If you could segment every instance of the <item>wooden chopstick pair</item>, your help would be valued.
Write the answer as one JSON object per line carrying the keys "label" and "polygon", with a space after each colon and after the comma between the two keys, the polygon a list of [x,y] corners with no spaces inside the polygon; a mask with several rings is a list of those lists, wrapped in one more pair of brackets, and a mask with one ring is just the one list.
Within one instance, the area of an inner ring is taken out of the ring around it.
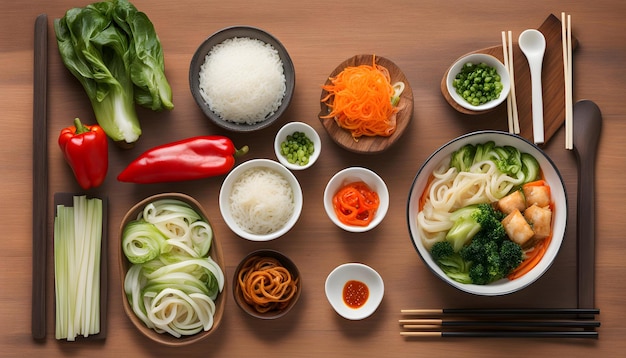
{"label": "wooden chopstick pair", "polygon": [[510,80],[510,92],[507,98],[507,106],[508,128],[510,133],[517,134],[521,133],[520,132],[519,122],[516,98],[514,68],[513,51],[512,32],[510,31],[506,32],[502,30],[502,40],[504,64],[509,74]]}
{"label": "wooden chopstick pair", "polygon": [[400,334],[406,337],[518,337],[586,338],[598,338],[598,332],[594,329],[600,326],[600,322],[589,318],[599,314],[599,309],[551,309],[430,309],[402,310],[401,313],[419,317],[398,320],[404,330]]}
{"label": "wooden chopstick pair", "polygon": [[565,91],[565,129],[566,133],[565,138],[565,148],[569,150],[573,150],[573,108],[572,67],[572,45],[571,22],[571,15],[567,15],[562,11],[561,16],[563,55]]}

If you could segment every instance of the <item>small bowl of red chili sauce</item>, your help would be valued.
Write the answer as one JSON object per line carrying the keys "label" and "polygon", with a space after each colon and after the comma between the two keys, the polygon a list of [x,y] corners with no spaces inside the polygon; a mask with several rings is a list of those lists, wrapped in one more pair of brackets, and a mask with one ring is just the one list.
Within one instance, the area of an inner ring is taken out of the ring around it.
{"label": "small bowl of red chili sauce", "polygon": [[325,211],[332,222],[343,230],[351,232],[363,232],[371,230],[381,223],[389,209],[389,192],[384,180],[372,170],[362,167],[348,167],[335,174],[329,181],[325,189],[323,198]]}
{"label": "small bowl of red chili sauce", "polygon": [[366,265],[361,263],[345,263],[335,268],[328,276],[325,283],[325,293],[330,304],[339,315],[349,320],[359,320],[364,319],[370,316],[377,310],[384,296],[384,283],[382,278],[377,271]]}

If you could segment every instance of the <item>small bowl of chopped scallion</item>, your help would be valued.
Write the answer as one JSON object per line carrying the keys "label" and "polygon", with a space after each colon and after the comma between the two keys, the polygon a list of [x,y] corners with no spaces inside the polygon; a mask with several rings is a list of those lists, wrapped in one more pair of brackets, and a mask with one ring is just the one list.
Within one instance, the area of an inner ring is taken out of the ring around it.
{"label": "small bowl of chopped scallion", "polygon": [[510,79],[509,74],[504,65],[496,58],[490,55],[475,53],[463,57],[456,61],[449,70],[447,76],[447,88],[449,95],[453,98],[456,103],[464,108],[475,111],[482,111],[492,109],[503,103],[508,96],[510,91]]}
{"label": "small bowl of chopped scallion", "polygon": [[302,170],[311,167],[319,157],[321,150],[321,140],[314,128],[307,124],[302,122],[290,122],[283,126],[278,132],[275,138],[274,147],[276,156],[280,163],[291,170]]}

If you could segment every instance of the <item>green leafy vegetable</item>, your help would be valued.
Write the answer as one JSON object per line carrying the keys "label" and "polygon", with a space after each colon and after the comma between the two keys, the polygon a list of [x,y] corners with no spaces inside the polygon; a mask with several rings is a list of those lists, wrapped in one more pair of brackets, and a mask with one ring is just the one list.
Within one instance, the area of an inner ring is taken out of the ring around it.
{"label": "green leafy vegetable", "polygon": [[450,167],[456,168],[460,172],[470,172],[473,170],[483,170],[477,167],[471,168],[478,163],[489,161],[493,163],[498,171],[511,177],[513,181],[504,183],[493,194],[500,198],[506,195],[516,186],[518,187],[525,183],[534,181],[539,177],[540,167],[536,159],[530,154],[520,152],[517,148],[510,146],[498,146],[492,141],[476,144],[467,144],[457,150],[451,154],[450,163]]}
{"label": "green leafy vegetable", "polygon": [[462,208],[452,213],[453,227],[446,236],[446,240],[435,243],[430,250],[433,259],[447,276],[458,282],[484,285],[505,277],[522,262],[524,255],[521,246],[509,239],[501,222],[505,214],[496,210],[489,204],[477,204]]}
{"label": "green leafy vegetable", "polygon": [[444,240],[435,243],[431,249],[431,254],[433,259],[444,272],[449,277],[458,282],[467,284],[472,283],[469,273],[471,263],[466,261],[456,252],[454,250],[452,243]]}
{"label": "green leafy vegetable", "polygon": [[64,17],[54,20],[54,26],[60,55],[66,67],[81,83],[91,102],[96,119],[109,137],[118,142],[134,143],[141,136],[141,129],[134,105],[136,103],[154,110],[173,109],[171,88],[164,74],[164,60],[161,45],[152,24],[146,15],[140,12],[126,0],[109,0],[94,3],[82,8],[73,8],[67,11]]}
{"label": "green leafy vegetable", "polygon": [[173,109],[172,92],[165,75],[164,62],[162,47],[153,25],[145,13],[138,11],[129,1],[117,1],[113,16],[116,24],[123,29],[129,38],[134,39],[129,43],[130,72],[132,81],[135,86],[134,96],[136,103],[153,110]]}

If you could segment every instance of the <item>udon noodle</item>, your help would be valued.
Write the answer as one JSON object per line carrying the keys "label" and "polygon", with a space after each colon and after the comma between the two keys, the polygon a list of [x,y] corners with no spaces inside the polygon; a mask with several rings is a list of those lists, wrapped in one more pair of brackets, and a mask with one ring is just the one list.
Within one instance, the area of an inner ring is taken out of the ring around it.
{"label": "udon noodle", "polygon": [[433,172],[430,180],[430,184],[426,187],[421,199],[419,212],[417,216],[417,223],[420,237],[425,247],[429,250],[435,242],[444,240],[446,234],[453,224],[449,218],[451,213],[456,210],[469,205],[494,202],[498,200],[515,187],[522,184],[523,178],[514,177],[500,172],[493,161],[487,160],[474,163],[468,171],[459,172],[456,168],[450,167],[450,158],[448,157],[441,162]]}

